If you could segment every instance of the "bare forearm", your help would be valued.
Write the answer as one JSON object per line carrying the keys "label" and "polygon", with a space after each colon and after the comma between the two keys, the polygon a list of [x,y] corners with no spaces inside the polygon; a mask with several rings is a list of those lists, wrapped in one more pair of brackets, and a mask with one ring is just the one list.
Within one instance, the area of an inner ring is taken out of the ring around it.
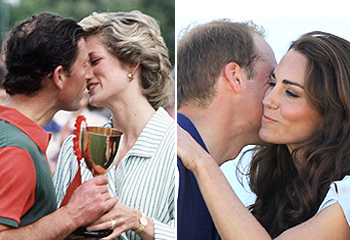
{"label": "bare forearm", "polygon": [[213,219],[221,237],[226,240],[231,239],[257,239],[261,240],[266,239],[271,239],[266,231],[249,211],[241,202],[232,189],[218,165],[210,156],[202,155],[200,161],[197,161],[195,169],[193,170],[203,196]]}
{"label": "bare forearm", "polygon": [[[223,240],[235,240],[233,239],[248,240],[254,239],[265,240],[271,240],[271,238],[265,230],[255,218],[245,207],[240,201],[231,188],[222,172],[215,162],[206,160],[196,165],[194,172],[200,187],[201,192],[212,216],[220,235]],[[287,230],[275,239],[301,239],[316,240],[327,239],[349,239],[350,228],[340,205],[338,204],[333,204],[305,222]]]}
{"label": "bare forearm", "polygon": [[0,232],[0,240],[16,240],[20,239],[35,240],[57,240],[66,238],[68,235],[78,227],[70,217],[66,214],[64,209],[59,209],[53,213],[42,218],[36,222],[27,226],[18,228],[16,229],[12,229],[4,230]]}

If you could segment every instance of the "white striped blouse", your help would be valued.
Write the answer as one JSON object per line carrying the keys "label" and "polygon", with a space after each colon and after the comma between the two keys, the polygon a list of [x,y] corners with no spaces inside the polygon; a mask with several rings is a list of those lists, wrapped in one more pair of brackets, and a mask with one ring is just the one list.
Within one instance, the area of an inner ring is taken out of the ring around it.
{"label": "white striped blouse", "polygon": [[[154,221],[154,227],[155,239],[175,239],[175,141],[175,122],[163,108],[159,108],[147,124],[141,133],[135,144],[124,157],[117,168],[113,168],[106,173],[109,180],[108,188],[109,192],[112,196],[118,196],[120,202],[128,206],[144,213]],[[55,175],[53,180],[57,197],[58,207],[65,195],[67,189],[76,174],[78,167],[77,161],[74,153],[72,140],[73,136],[69,136],[62,146]],[[86,168],[83,160],[81,164],[82,182],[86,181],[92,178],[92,173]],[[132,231],[127,231],[116,239],[140,239],[140,237]],[[111,128],[111,120],[103,126]]]}

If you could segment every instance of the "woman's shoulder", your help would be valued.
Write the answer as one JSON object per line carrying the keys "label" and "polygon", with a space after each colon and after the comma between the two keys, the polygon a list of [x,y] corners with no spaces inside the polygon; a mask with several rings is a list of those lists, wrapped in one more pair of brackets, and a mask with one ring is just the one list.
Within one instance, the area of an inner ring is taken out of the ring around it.
{"label": "woman's shoulder", "polygon": [[[331,184],[331,187],[334,187],[336,191],[340,193],[345,193],[342,191],[348,191],[349,194],[350,192],[350,188],[349,190],[350,182],[350,175],[346,175],[342,180],[336,181]],[[338,190],[338,187],[342,188],[341,189],[341,191]]]}
{"label": "woman's shoulder", "polygon": [[319,212],[321,211],[327,207],[335,203],[337,203],[341,206],[345,216],[350,226],[350,175],[347,175],[341,180],[331,183],[330,187],[327,193],[325,198],[322,203],[318,211]]}
{"label": "woman's shoulder", "polygon": [[342,201],[345,199],[349,200],[348,203],[349,206],[350,204],[350,175],[347,175],[341,180],[333,182],[330,186],[329,192],[332,191],[334,196],[339,200],[337,201]]}
{"label": "woman's shoulder", "polygon": [[160,107],[149,121],[144,129],[144,131],[150,131],[154,134],[161,136],[166,136],[170,134],[171,136],[175,131],[175,122],[173,118],[171,118],[169,114],[161,107]]}

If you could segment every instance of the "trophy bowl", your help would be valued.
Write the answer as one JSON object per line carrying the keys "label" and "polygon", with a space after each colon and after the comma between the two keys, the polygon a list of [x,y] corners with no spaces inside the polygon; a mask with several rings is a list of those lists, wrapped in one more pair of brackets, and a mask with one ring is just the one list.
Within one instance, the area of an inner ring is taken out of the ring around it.
{"label": "trophy bowl", "polygon": [[104,174],[113,166],[115,162],[118,158],[122,136],[122,133],[116,129],[100,127],[86,127],[86,124],[82,124],[81,126],[79,146],[81,152],[84,158],[86,165],[91,172],[95,175],[100,175]]}

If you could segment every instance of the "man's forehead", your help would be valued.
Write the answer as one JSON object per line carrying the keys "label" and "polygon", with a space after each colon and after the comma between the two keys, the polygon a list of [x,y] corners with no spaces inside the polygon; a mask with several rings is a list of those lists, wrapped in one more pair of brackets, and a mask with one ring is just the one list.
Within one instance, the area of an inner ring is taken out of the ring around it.
{"label": "man's forehead", "polygon": [[88,58],[88,53],[86,43],[84,39],[85,38],[81,38],[78,43],[78,57],[79,59],[79,55],[82,59],[84,59]]}
{"label": "man's forehead", "polygon": [[257,35],[255,36],[254,37],[255,44],[257,48],[258,52],[259,50],[260,59],[258,60],[267,61],[272,65],[274,66],[277,65],[277,64],[274,53],[271,47],[263,37]]}

